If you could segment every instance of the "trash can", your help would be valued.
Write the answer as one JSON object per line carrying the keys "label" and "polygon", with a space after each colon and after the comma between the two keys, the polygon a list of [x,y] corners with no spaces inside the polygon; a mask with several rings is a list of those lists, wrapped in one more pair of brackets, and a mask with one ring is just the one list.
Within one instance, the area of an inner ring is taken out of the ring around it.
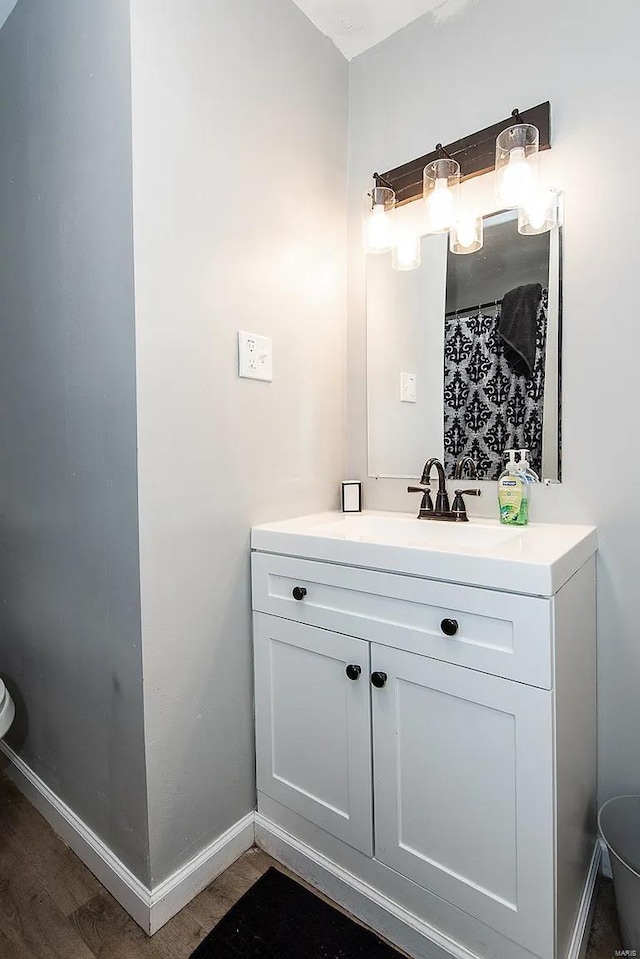
{"label": "trash can", "polygon": [[609,850],[612,868],[616,902],[624,948],[632,954],[640,956],[640,796],[622,796],[611,799],[601,807],[598,818],[599,831]]}

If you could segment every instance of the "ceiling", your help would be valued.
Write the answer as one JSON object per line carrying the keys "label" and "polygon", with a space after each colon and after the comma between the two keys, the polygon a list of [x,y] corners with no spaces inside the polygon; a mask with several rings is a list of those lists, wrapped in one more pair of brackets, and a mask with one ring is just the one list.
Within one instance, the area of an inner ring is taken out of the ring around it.
{"label": "ceiling", "polygon": [[466,5],[471,0],[293,0],[321,32],[330,37],[347,59],[351,59],[402,28],[424,14],[431,11],[436,21],[445,19]]}
{"label": "ceiling", "polygon": [[[330,37],[347,59],[351,59],[402,28],[424,14],[431,11],[436,22],[447,18],[474,0],[293,0],[321,32]],[[1,27],[18,0],[0,0],[0,27]]]}
{"label": "ceiling", "polygon": [[11,12],[17,1],[18,0],[0,0],[0,28],[2,27],[10,12]]}

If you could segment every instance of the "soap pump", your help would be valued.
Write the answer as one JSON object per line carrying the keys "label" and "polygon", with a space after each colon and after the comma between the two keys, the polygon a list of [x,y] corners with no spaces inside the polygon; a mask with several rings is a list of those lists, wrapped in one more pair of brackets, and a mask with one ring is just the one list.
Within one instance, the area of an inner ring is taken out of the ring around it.
{"label": "soap pump", "polygon": [[525,481],[529,483],[540,483],[540,479],[537,473],[531,469],[529,459],[530,451],[527,449],[520,449],[519,452],[520,457],[519,466],[524,475]]}
{"label": "soap pump", "polygon": [[520,463],[515,460],[516,450],[512,449],[504,451],[508,458],[505,470],[501,475],[498,482],[498,500],[501,524],[523,526],[528,522],[529,481],[525,476]]}

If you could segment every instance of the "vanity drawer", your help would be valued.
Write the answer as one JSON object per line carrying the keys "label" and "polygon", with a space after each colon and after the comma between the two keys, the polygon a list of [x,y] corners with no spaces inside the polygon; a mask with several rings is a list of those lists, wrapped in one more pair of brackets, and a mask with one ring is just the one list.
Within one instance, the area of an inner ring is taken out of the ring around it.
{"label": "vanity drawer", "polygon": [[317,562],[255,551],[252,555],[253,608],[258,611],[360,638],[547,689],[552,688],[552,600],[457,585],[397,574]]}

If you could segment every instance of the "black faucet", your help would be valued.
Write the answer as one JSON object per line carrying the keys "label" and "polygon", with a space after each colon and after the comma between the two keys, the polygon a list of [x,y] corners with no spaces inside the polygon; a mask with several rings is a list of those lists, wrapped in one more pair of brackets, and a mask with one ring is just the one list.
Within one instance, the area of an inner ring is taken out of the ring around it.
{"label": "black faucet", "polygon": [[[432,457],[425,463],[419,487],[408,486],[407,492],[419,492],[423,494],[417,519],[424,519],[459,522],[464,522],[468,521],[463,495],[481,496],[481,490],[456,490],[453,508],[450,508],[449,499],[446,487],[446,480],[443,466],[439,459]],[[460,457],[456,464],[456,473],[455,478],[459,480],[458,467],[461,473],[465,464],[472,471],[475,479],[477,473],[474,461],[469,457]],[[431,473],[435,465],[438,476],[438,490],[434,509],[430,492]]]}
{"label": "black faucet", "polygon": [[424,486],[430,486],[431,471],[435,465],[438,476],[438,491],[436,497],[435,511],[442,513],[448,512],[450,508],[448,495],[446,487],[446,481],[444,468],[439,459],[432,457],[425,464],[420,482]]}
{"label": "black faucet", "polygon": [[461,479],[465,468],[467,468],[469,477],[477,480],[478,476],[476,463],[470,456],[463,454],[457,458],[455,465],[453,478],[457,480]]}

